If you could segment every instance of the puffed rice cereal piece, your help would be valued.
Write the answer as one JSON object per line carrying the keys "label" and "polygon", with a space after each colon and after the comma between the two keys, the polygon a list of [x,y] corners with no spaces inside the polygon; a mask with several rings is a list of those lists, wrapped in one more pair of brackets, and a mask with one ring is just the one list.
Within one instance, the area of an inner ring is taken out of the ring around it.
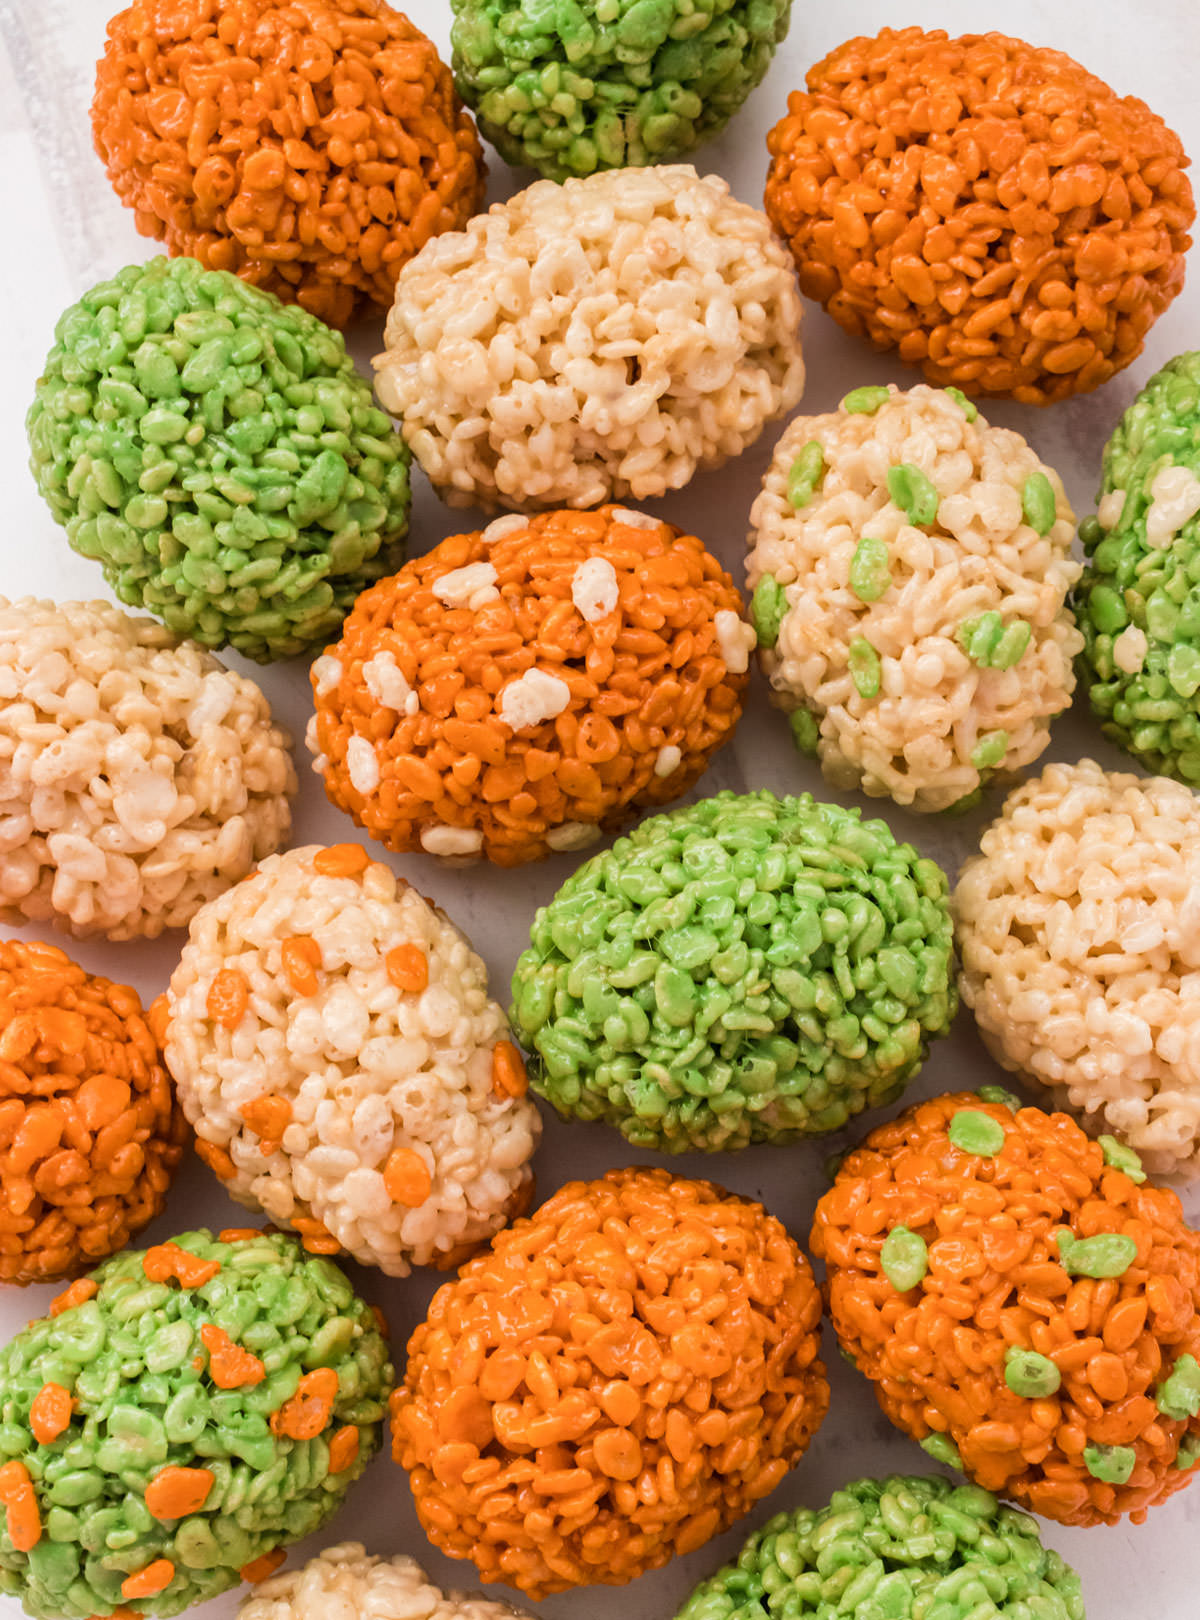
{"label": "puffed rice cereal piece", "polygon": [[444,1593],[434,1586],[419,1563],[401,1554],[386,1558],[367,1554],[361,1543],[345,1542],[325,1550],[300,1569],[275,1575],[242,1601],[237,1620],[364,1620],[530,1620],[506,1603],[454,1592]]}
{"label": "puffed rice cereal piece", "polygon": [[0,599],[0,921],[11,924],[48,921],[79,937],[100,932],[117,941],[186,925],[198,909],[286,841],[291,828],[290,799],[297,786],[287,733],[273,722],[267,700],[253,681],[224,667],[213,655],[148,619],[131,617],[107,603]]}
{"label": "puffed rice cereal piece", "polygon": [[234,1199],[297,1231],[314,1253],[345,1252],[394,1276],[406,1276],[413,1265],[451,1268],[526,1205],[533,1192],[529,1161],[540,1134],[540,1117],[528,1096],[524,1066],[502,1010],[488,995],[485,966],[444,913],[356,844],[301,847],[265,861],[257,872],[197,914],[167,994],[166,1059],[202,1155]]}

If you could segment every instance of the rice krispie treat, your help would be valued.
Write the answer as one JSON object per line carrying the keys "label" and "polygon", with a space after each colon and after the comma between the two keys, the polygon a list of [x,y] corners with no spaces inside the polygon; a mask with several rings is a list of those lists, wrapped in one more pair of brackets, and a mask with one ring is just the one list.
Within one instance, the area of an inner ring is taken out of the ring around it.
{"label": "rice krispie treat", "polygon": [[132,617],[104,602],[7,601],[0,597],[0,921],[13,925],[49,921],[77,936],[99,933],[117,941],[186,925],[202,904],[228,887],[287,840],[291,825],[290,799],[297,787],[288,734],[273,722],[265,696],[251,679],[227,669],[208,652],[148,619]]}
{"label": "rice krispie treat", "polygon": [[1136,1149],[1155,1173],[1200,1174],[1200,999],[1195,992],[1200,964],[1200,799],[1178,782],[1105,771],[1091,760],[1052,765],[1008,797],[1001,816],[984,832],[980,851],[962,869],[952,900],[962,967],[959,986],[989,1049],[1000,1063],[1045,1088],[1054,1105],[1069,1110],[1090,1132],[1111,1132]]}
{"label": "rice krispie treat", "polygon": [[526,1205],[533,1191],[529,1162],[541,1125],[527,1088],[524,1065],[500,1006],[488,996],[485,966],[444,913],[356,845],[299,848],[264,862],[258,871],[196,917],[167,993],[165,1054],[201,1155],[237,1200],[301,1234],[305,1247],[319,1253],[345,1252],[394,1276],[406,1276],[413,1265],[451,1268]]}
{"label": "rice krispie treat", "polygon": [[344,626],[342,640],[312,665],[315,705],[309,740],[330,798],[387,847],[512,866],[556,851],[583,849],[645,807],[664,804],[690,790],[740,718],[754,633],[741,617],[743,598],[701,541],[643,513],[607,506],[596,512],[501,517],[481,532],[450,537],[362,595]]}
{"label": "rice krispie treat", "polygon": [[763,665],[774,701],[789,713],[796,747],[819,758],[826,780],[926,812],[964,806],[995,775],[1012,773],[1044,752],[1052,717],[1069,706],[1075,680],[1071,662],[1083,643],[1065,600],[1081,569],[1069,556],[1074,519],[1060,479],[1016,432],[992,427],[959,392],[920,385],[907,392],[884,386],[855,389],[832,414],[795,419],[783,434],[753,511],[748,580]]}
{"label": "rice krispie treat", "polygon": [[389,1558],[367,1555],[362,1543],[346,1542],[327,1549],[299,1569],[274,1575],[241,1603],[237,1620],[404,1620],[531,1620],[504,1602],[455,1592],[444,1593],[432,1584],[422,1567],[411,1558],[397,1554]]}
{"label": "rice krispie treat", "polygon": [[427,245],[400,273],[375,376],[378,398],[400,418],[408,446],[447,503],[529,511],[565,506],[584,508],[629,496],[640,500],[683,487],[700,467],[715,467],[753,443],[768,421],[790,409],[802,394],[801,306],[789,260],[763,215],[732,197],[725,180],[682,166],[616,169],[559,184],[543,180]]}

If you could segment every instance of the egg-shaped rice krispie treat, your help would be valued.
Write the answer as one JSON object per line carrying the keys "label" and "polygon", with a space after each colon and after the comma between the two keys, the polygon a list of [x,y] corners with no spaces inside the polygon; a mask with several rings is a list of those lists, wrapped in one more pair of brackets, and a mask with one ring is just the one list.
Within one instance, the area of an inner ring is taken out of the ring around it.
{"label": "egg-shaped rice krispie treat", "polygon": [[923,1101],[872,1134],[843,1160],[832,1188],[817,1204],[811,1240],[813,1255],[825,1261],[829,1312],[841,1347],[871,1383],[886,1417],[935,1457],[980,1485],[1056,1522],[1073,1525],[1116,1524],[1125,1514],[1141,1524],[1150,1508],[1191,1483],[1200,1452],[1200,1234],[1186,1224],[1178,1196],[1148,1184],[1137,1155],[1108,1137],[1095,1143],[1066,1115],[1024,1106],[998,1087]]}
{"label": "egg-shaped rice krispie treat", "polygon": [[383,351],[375,360],[377,397],[402,423],[404,438],[437,491],[450,504],[533,511],[564,506],[584,508],[627,497],[643,499],[683,487],[699,468],[716,467],[754,442],[768,421],[790,409],[802,394],[801,307],[791,263],[763,215],[733,197],[725,180],[681,166],[615,169],[561,184],[543,180],[424,247],[399,273]]}
{"label": "egg-shaped rice krispie treat", "polygon": [[451,33],[457,87],[479,116],[481,130],[512,166],[528,165],[555,181],[604,169],[662,163],[686,153],[724,127],[765,74],[788,25],[792,0],[675,0],[621,10],[608,0],[575,0],[569,10],[547,11],[511,0],[451,0],[455,18]]}
{"label": "egg-shaped rice krispie treat", "polygon": [[166,1059],[202,1155],[234,1199],[301,1234],[305,1247],[319,1253],[345,1252],[394,1276],[406,1276],[413,1265],[451,1268],[529,1203],[540,1119],[528,1094],[524,1066],[501,1008],[488,995],[485,965],[445,914],[357,845],[297,848],[272,859],[196,917],[167,993]]}
{"label": "egg-shaped rice krispie treat", "polygon": [[261,663],[307,650],[334,634],[358,592],[402,562],[410,499],[407,449],[346,352],[343,339],[314,316],[221,270],[205,270],[195,259],[157,259],[127,268],[90,290],[61,317],[27,420],[34,480],[74,551],[99,562],[109,587],[123,603],[152,612],[176,632],[214,649],[228,646]]}
{"label": "egg-shaped rice krispie treat", "polygon": [[285,843],[291,828],[290,799],[297,787],[288,734],[273,722],[268,702],[255,683],[151,620],[131,617],[105,602],[7,601],[0,597],[0,921],[13,925],[47,921],[77,936],[101,933],[117,941],[186,925],[200,906],[246,874],[254,863]]}
{"label": "egg-shaped rice krispie treat", "polygon": [[961,963],[960,990],[990,1051],[1002,1065],[1045,1088],[1053,1104],[1074,1114],[1090,1133],[1111,1132],[1138,1151],[1154,1173],[1200,1175],[1200,877],[1200,799],[1175,781],[1107,772],[1091,760],[1052,765],[1008,796],[1001,815],[982,836],[981,851],[965,863],[952,898]]}
{"label": "egg-shaped rice krispie treat", "polygon": [[907,392],[885,386],[856,388],[833,413],[795,419],[783,434],[752,512],[748,580],[762,663],[775,703],[789,713],[795,746],[819,759],[824,777],[839,790],[857,789],[924,812],[962,806],[996,774],[1011,774],[1044,752],[1052,717],[1069,706],[1075,682],[1072,661],[1083,642],[1065,601],[1080,568],[1069,556],[1075,520],[1058,475],[1012,430],[992,427],[958,391],[918,386]]}
{"label": "egg-shaped rice krispie treat", "polygon": [[531,1056],[531,1083],[562,1115],[613,1124],[634,1144],[667,1152],[733,1150],[754,1142],[785,1142],[838,1129],[860,1111],[894,1100],[921,1066],[931,1041],[946,1033],[956,1009],[947,877],[937,865],[895,839],[885,822],[807,796],[779,798],[764,790],[744,795],[726,792],[648,821],[580,867],[534,917],[530,945],[518,959],[512,982],[513,1023]]}
{"label": "egg-shaped rice krispie treat", "polygon": [[1105,736],[1134,756],[1149,771],[1179,778],[1200,788],[1200,350],[1177,356],[1150,380],[1124,414],[1105,448],[1097,514],[1081,523],[1080,535],[1088,561],[1076,590],[1076,610],[1085,645],[1078,663],[1091,708]]}
{"label": "egg-shaped rice krispie treat", "polygon": [[87,973],[56,947],[45,943],[4,940],[0,948],[0,1283],[60,1281],[116,1252],[163,1210],[172,1176],[181,1159],[187,1133],[148,1020],[134,989]]}
{"label": "egg-shaped rice krispie treat", "polygon": [[362,1543],[347,1542],[327,1549],[299,1569],[274,1575],[241,1602],[237,1620],[353,1620],[356,1616],[363,1620],[532,1620],[503,1601],[438,1590],[416,1560],[399,1554],[388,1558],[366,1554]]}
{"label": "egg-shaped rice krispie treat", "polygon": [[962,1620],[1086,1620],[1079,1577],[1055,1551],[1042,1545],[1035,1520],[975,1486],[955,1486],[940,1476],[896,1476],[860,1480],[842,1487],[820,1511],[802,1508],[778,1514],[745,1543],[737,1559],[700,1584],[675,1620],[891,1620],[914,1616]]}
{"label": "egg-shaped rice krispie treat", "polygon": [[390,1398],[394,1456],[408,1471],[419,1520],[433,1544],[450,1556],[472,1560],[485,1581],[503,1581],[533,1598],[588,1585],[622,1585],[704,1545],[770,1493],[802,1456],[829,1408],[829,1387],[820,1353],[821,1298],[807,1259],[781,1223],[753,1202],[706,1181],[675,1178],[667,1170],[633,1167],[562,1187],[530,1217],[520,1221],[439,1290],[411,1339],[404,1380]]}
{"label": "egg-shaped rice krispie treat", "polygon": [[610,506],[595,512],[500,517],[482,532],[453,536],[364,593],[345,623],[342,640],[312,665],[316,711],[308,735],[329,797],[375,838],[394,849],[514,865],[557,851],[583,849],[642,808],[665,804],[690,790],[740,718],[754,633],[741,617],[742,595],[701,541],[647,515]]}
{"label": "egg-shaped rice krispie treat", "polygon": [[306,1255],[293,1237],[265,1232],[196,1230],[143,1251],[129,1250],[75,1283],[0,1351],[0,1593],[15,1596],[34,1620],[130,1620],[136,1616],[170,1616],[280,1567],[287,1545],[316,1532],[331,1518],[376,1451],[393,1371],[375,1314],[331,1261]]}

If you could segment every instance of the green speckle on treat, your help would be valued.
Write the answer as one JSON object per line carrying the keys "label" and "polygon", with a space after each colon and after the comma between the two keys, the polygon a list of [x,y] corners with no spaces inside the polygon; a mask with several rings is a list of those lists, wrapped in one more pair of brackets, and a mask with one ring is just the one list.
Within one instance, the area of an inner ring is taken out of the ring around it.
{"label": "green speckle on treat", "polygon": [[1101,1134],[1098,1139],[1103,1155],[1105,1164],[1123,1172],[1135,1183],[1142,1184],[1147,1178],[1140,1158],[1136,1151],[1121,1142],[1115,1137],[1109,1134]]}
{"label": "green speckle on treat", "polygon": [[1122,1276],[1137,1257],[1137,1245],[1133,1239],[1124,1234],[1098,1234],[1078,1240],[1068,1231],[1060,1231],[1056,1238],[1061,1263],[1068,1274],[1096,1278],[1110,1278]]}
{"label": "green speckle on treat", "polygon": [[1106,1483],[1122,1485],[1128,1481],[1136,1464],[1136,1451],[1131,1447],[1098,1445],[1092,1444],[1085,1447],[1083,1455],[1085,1466],[1091,1476]]}
{"label": "green speckle on treat", "polygon": [[959,389],[949,385],[943,391],[961,407],[968,422],[974,422],[978,416],[978,410],[974,403]]}
{"label": "green speckle on treat", "polygon": [[1055,1393],[1061,1385],[1061,1374],[1055,1363],[1047,1357],[1033,1350],[1010,1345],[1005,1355],[1005,1380],[1009,1389],[1018,1396],[1033,1399],[1045,1398]]}
{"label": "green speckle on treat", "polygon": [[807,708],[799,707],[789,713],[789,724],[794,745],[798,751],[810,757],[816,757],[818,750],[819,730],[816,718]]}
{"label": "green speckle on treat", "polygon": [[[1000,1503],[987,1491],[932,1475],[859,1480],[834,1493],[828,1505],[818,1512],[803,1508],[776,1515],[746,1542],[736,1560],[702,1582],[679,1612],[675,1620],[1000,1620],[1085,1620],[1080,1580],[1058,1554],[1042,1545],[1034,1518]],[[927,1447],[940,1462],[950,1460]]]}
{"label": "green speckle on treat", "polygon": [[874,647],[866,638],[856,637],[850,641],[848,649],[848,668],[855,687],[861,697],[867,700],[875,698],[879,694],[881,679],[881,669],[879,657]]}
{"label": "green speckle on treat", "polygon": [[[1108,530],[1093,518],[1079,529],[1087,562],[1071,603],[1085,643],[1076,664],[1092,711],[1106,737],[1130,753],[1151,773],[1171,776],[1200,789],[1200,512],[1184,520],[1174,532],[1149,534],[1148,524],[1155,505],[1154,484],[1161,472],[1180,470],[1180,476],[1200,479],[1200,350],[1175,357],[1149,381],[1122,417],[1105,448],[1100,498],[1123,496],[1119,519]],[[1131,627],[1145,633],[1146,647],[1134,657],[1117,642],[1121,631]]]}
{"label": "green speckle on treat", "polygon": [[[337,1265],[305,1254],[296,1238],[265,1232],[242,1242],[220,1242],[202,1230],[171,1240],[199,1260],[220,1262],[216,1274],[196,1288],[149,1280],[143,1251],[128,1250],[91,1274],[99,1289],[90,1300],[29,1324],[0,1353],[0,1458],[21,1461],[31,1475],[45,1534],[30,1554],[18,1552],[0,1535],[0,1591],[16,1596],[37,1620],[77,1620],[84,1615],[107,1616],[123,1606],[121,1586],[127,1576],[162,1558],[174,1564],[174,1576],[161,1594],[135,1603],[137,1614],[170,1616],[237,1586],[243,1565],[322,1528],[377,1450],[394,1372],[373,1315]],[[336,1373],[337,1391],[327,1429],[310,1441],[274,1434],[269,1420],[297,1391],[302,1376],[320,1366]],[[146,1491],[162,1468],[208,1468],[214,1480],[202,1508],[181,1519],[155,1519],[146,1505]],[[218,1388],[202,1330],[209,1323],[223,1330],[234,1344],[258,1358],[266,1373],[258,1383]],[[30,1403],[48,1381],[62,1385],[74,1400],[69,1428],[49,1444],[35,1440],[29,1422]],[[347,1469],[331,1473],[329,1440],[345,1424],[359,1429],[359,1455]]]}
{"label": "green speckle on treat", "polygon": [[972,765],[979,771],[988,770],[998,765],[1003,761],[1009,745],[1009,736],[1006,730],[1001,729],[981,735],[970,756]]}
{"label": "green speckle on treat", "polygon": [[931,525],[936,521],[939,503],[936,488],[925,474],[913,464],[905,463],[890,469],[887,475],[887,486],[891,499],[905,514],[911,524],[918,527]]}
{"label": "green speckle on treat", "polygon": [[853,1115],[896,1098],[923,1060],[928,1042],[945,1031],[954,1009],[947,879],[938,867],[895,839],[885,823],[807,796],[780,798],[764,791],[741,795],[722,793],[675,812],[653,817],[578,868],[533,920],[530,945],[517,962],[512,983],[513,1027],[529,1051],[531,1083],[562,1115],[614,1124],[637,1146],[669,1151],[730,1149],[756,1141],[782,1142],[841,1129]]}
{"label": "green speckle on treat", "polygon": [[850,414],[874,414],[889,399],[890,391],[887,386],[863,386],[848,393],[841,401],[841,408]]}
{"label": "green speckle on treat", "polygon": [[1156,1394],[1156,1403],[1160,1412],[1172,1420],[1185,1420],[1196,1416],[1200,1411],[1200,1365],[1192,1355],[1186,1354],[1176,1360],[1169,1375],[1158,1387]]}
{"label": "green speckle on treat", "polygon": [[968,1109],[960,1109],[953,1115],[948,1128],[949,1141],[961,1151],[983,1157],[994,1157],[1002,1151],[1006,1137],[1004,1127],[990,1116],[980,1111]]}
{"label": "green speckle on treat", "polygon": [[787,601],[784,589],[774,577],[768,574],[763,576],[756,587],[751,600],[750,615],[760,647],[772,648],[776,645],[782,621],[787,611]]}
{"label": "green speckle on treat", "polygon": [[890,1231],[882,1246],[880,1253],[881,1268],[888,1280],[898,1292],[906,1292],[919,1285],[928,1271],[928,1252],[925,1240],[906,1226],[898,1225]]}
{"label": "green speckle on treat", "polygon": [[1186,1470],[1195,1466],[1200,1459],[1200,1435],[1185,1434],[1180,1442],[1174,1463],[1175,1468]]}
{"label": "green speckle on treat", "polygon": [[977,1094],[982,1101],[1007,1107],[1014,1112],[1020,1109],[1023,1105],[1020,1099],[1010,1091],[1003,1087],[995,1085],[986,1085],[977,1088]]}
{"label": "green speckle on treat", "polygon": [[835,1181],[838,1174],[846,1157],[846,1150],[829,1156],[824,1162],[824,1172],[827,1178],[831,1183]]}
{"label": "green speckle on treat", "polygon": [[1030,643],[1032,632],[1030,625],[1023,620],[1014,620],[1006,628],[1000,612],[991,610],[977,617],[962,621],[957,632],[957,638],[970,659],[980,667],[1005,670],[1015,665],[1023,655]]}
{"label": "green speckle on treat", "polygon": [[347,355],[342,337],[310,314],[225,272],[207,270],[191,258],[158,259],[126,269],[92,289],[62,316],[27,420],[33,473],[40,490],[75,551],[98,561],[120,602],[153,613],[178,634],[264,662],[304,651],[330,640],[359,592],[401,565],[410,501],[407,448]]}
{"label": "green speckle on treat", "polygon": [[849,585],[854,594],[865,603],[874,602],[885,594],[892,582],[889,564],[889,553],[886,543],[880,539],[864,535],[860,539],[852,558],[849,573]]}
{"label": "green speckle on treat", "polygon": [[919,1441],[920,1447],[931,1457],[944,1465],[961,1472],[963,1468],[961,1456],[958,1450],[944,1434],[932,1433]]}
{"label": "green speckle on treat", "polygon": [[808,504],[823,480],[825,465],[823,449],[819,441],[811,440],[806,442],[793,462],[789,471],[787,485],[787,498],[793,509],[800,510]]}
{"label": "green speckle on treat", "polygon": [[1048,535],[1056,519],[1056,499],[1053,488],[1047,475],[1040,471],[1032,474],[1026,479],[1022,491],[1022,510],[1026,521],[1040,537]]}

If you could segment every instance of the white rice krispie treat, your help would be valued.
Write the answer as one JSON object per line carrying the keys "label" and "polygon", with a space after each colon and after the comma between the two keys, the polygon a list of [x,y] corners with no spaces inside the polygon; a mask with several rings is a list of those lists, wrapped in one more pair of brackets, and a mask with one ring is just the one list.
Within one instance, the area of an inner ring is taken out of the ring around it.
{"label": "white rice krispie treat", "polygon": [[287,733],[273,722],[267,700],[254,682],[225,668],[213,655],[147,618],[135,618],[102,601],[60,603],[0,598],[0,922],[51,922],[75,936],[102,933],[117,941],[186,925],[200,906],[246,874],[254,863],[286,842],[291,826],[289,798],[298,788]]}
{"label": "white rice krispie treat", "polygon": [[361,1543],[347,1542],[327,1549],[298,1570],[283,1572],[260,1584],[239,1607],[238,1620],[531,1620],[528,1616],[502,1601],[442,1592],[432,1584],[422,1567],[413,1559],[399,1555],[386,1559],[366,1553]]}
{"label": "white rice krispie treat", "polygon": [[964,396],[920,384],[907,392],[881,387],[854,390],[834,413],[793,420],[781,440],[752,512],[748,579],[764,669],[776,704],[790,712],[796,745],[818,757],[827,781],[923,811],[943,810],[970,798],[991,776],[1030,764],[1048,745],[1050,718],[1068,706],[1075,682],[1072,661],[1083,642],[1065,602],[1081,567],[1068,557],[1075,521],[1060,480],[1017,433],[990,426]]}
{"label": "white rice krispie treat", "polygon": [[377,396],[402,422],[404,437],[439,494],[451,504],[531,510],[560,506],[587,508],[617,497],[648,498],[685,485],[699,467],[714,467],[752,444],[768,421],[797,403],[805,381],[799,334],[801,306],[791,261],[762,213],[732,198],[725,180],[682,165],[608,171],[559,184],[543,180],[470,220],[465,230],[435,236],[400,272],[377,369]]}
{"label": "white rice krispie treat", "polygon": [[308,1247],[327,1253],[340,1249],[397,1277],[415,1265],[454,1265],[528,1203],[540,1123],[503,1010],[488,994],[485,966],[449,918],[357,845],[299,848],[266,860],[257,872],[198,913],[170,985],[165,1056],[199,1149],[234,1198],[300,1233]]}
{"label": "white rice krispie treat", "polygon": [[1055,1104],[1074,1113],[1092,1134],[1112,1133],[1137,1150],[1151,1171],[1195,1175],[1200,1167],[1200,800],[1182,783],[1110,772],[1088,759],[1075,764],[1053,764],[1010,795],[999,818],[983,836],[980,853],[964,865],[953,900],[962,964],[960,987],[987,1045],[1000,1063],[1043,1084]]}

